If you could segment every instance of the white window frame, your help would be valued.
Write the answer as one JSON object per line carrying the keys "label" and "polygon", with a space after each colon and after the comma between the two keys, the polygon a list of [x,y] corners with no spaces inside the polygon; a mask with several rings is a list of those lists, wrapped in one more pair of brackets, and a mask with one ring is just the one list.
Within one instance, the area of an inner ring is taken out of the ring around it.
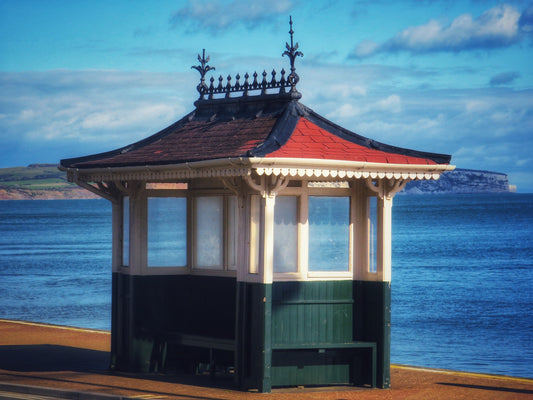
{"label": "white window frame", "polygon": [[[198,192],[193,192],[190,197],[191,212],[189,214],[191,220],[189,226],[189,233],[190,243],[189,247],[190,255],[190,273],[197,275],[220,276],[237,276],[238,248],[238,239],[237,235],[239,218],[238,201],[237,196],[224,192],[214,191],[200,191]],[[202,197],[222,197],[222,264],[215,268],[211,267],[203,267],[197,264],[197,248],[198,244],[196,239],[197,229],[197,209],[196,200]],[[231,243],[230,236],[230,231],[231,227],[229,223],[231,202],[230,198],[234,198],[235,226],[234,239],[235,243]],[[234,246],[234,264],[230,260],[230,246]]]}
{"label": "white window frame", "polygon": [[[145,266],[142,267],[142,275],[172,275],[189,274],[190,270],[189,266],[190,262],[190,247],[191,237],[189,232],[190,218],[190,202],[188,198],[188,191],[184,189],[146,189],[146,198],[145,202],[146,206],[146,216],[148,216],[148,199],[151,198],[163,197],[170,198],[185,198],[187,202],[186,241],[186,257],[187,263],[183,266],[149,266],[147,262]],[[148,252],[148,229],[149,220],[146,223],[146,248]],[[148,260],[148,253],[146,257]]]}
{"label": "white window frame", "polygon": [[[303,181],[301,187],[287,187],[276,196],[296,196],[298,200],[298,251],[297,258],[298,272],[281,272],[273,273],[273,281],[279,281],[328,280],[352,280],[354,267],[354,233],[355,219],[353,190],[348,187],[330,188],[332,187],[308,187],[307,182]],[[309,196],[340,197],[348,197],[350,202],[349,209],[349,250],[348,271],[309,271],[309,226],[308,222],[309,210]]]}
{"label": "white window frame", "polygon": [[[296,197],[296,244],[297,248],[296,255],[296,271],[282,272],[273,272],[274,278],[279,277],[300,277],[302,268],[303,268],[301,260],[301,245],[302,241],[301,236],[301,220],[302,222],[301,207],[302,203],[300,195],[290,194],[283,192],[283,194],[277,195],[276,200],[281,197]],[[276,267],[273,265],[273,269]]]}

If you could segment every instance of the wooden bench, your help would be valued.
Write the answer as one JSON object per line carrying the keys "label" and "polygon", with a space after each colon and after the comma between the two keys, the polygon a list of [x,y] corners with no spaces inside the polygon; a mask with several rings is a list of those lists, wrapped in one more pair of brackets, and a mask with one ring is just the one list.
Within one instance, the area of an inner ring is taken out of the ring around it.
{"label": "wooden bench", "polygon": [[203,336],[199,335],[185,334],[180,332],[160,330],[156,331],[149,330],[145,330],[142,332],[154,339],[154,349],[152,353],[152,359],[155,365],[155,370],[157,370],[157,366],[164,367],[163,355],[166,351],[165,349],[168,343],[177,344],[183,346],[205,348],[209,350],[209,365],[212,376],[214,376],[215,369],[213,350],[221,350],[235,352],[236,347],[235,340]]}
{"label": "wooden bench", "polygon": [[376,387],[377,369],[377,346],[375,342],[353,341],[354,342],[332,343],[299,343],[295,344],[291,343],[287,344],[272,344],[272,351],[291,350],[313,350],[322,351],[340,349],[370,349],[371,351],[372,374],[371,385],[372,389]]}

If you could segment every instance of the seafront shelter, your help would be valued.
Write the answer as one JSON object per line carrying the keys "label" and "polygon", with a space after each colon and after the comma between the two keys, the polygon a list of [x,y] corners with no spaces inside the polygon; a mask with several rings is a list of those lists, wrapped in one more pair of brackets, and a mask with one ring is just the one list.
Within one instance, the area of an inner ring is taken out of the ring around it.
{"label": "seafront shelter", "polygon": [[268,392],[275,386],[352,384],[384,388],[390,387],[391,255],[391,216],[393,197],[412,179],[438,179],[441,173],[451,169],[450,156],[395,147],[363,137],[331,122],[301,103],[295,61],[302,54],[294,43],[291,20],[290,40],[284,53],[290,61],[290,72],[276,71],[206,79],[211,67],[204,50],[195,69],[200,73],[199,94],[193,111],[167,128],[143,140],[109,152],[62,160],[59,168],[67,172],[68,179],[112,202],[113,249],[112,256],[112,368],[122,371],[158,371],[181,367],[193,371],[206,364],[212,373],[222,369],[231,371],[239,388]]}

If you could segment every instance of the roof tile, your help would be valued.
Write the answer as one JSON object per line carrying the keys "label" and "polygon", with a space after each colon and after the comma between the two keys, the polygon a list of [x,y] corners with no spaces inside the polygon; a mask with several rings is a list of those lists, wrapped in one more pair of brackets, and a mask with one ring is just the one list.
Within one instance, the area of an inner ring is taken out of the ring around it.
{"label": "roof tile", "polygon": [[266,155],[266,157],[295,158],[310,158],[384,163],[405,164],[435,164],[437,163],[429,159],[391,153],[366,147],[349,141],[339,137],[316,125],[302,116],[298,122],[292,134],[286,143],[279,149]]}

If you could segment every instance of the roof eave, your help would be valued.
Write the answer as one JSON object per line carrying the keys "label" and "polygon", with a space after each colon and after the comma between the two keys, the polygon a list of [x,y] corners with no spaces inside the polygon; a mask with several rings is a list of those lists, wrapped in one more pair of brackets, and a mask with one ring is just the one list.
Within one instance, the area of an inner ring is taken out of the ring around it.
{"label": "roof eave", "polygon": [[455,166],[446,164],[399,164],[336,160],[288,158],[235,157],[209,160],[166,165],[154,165],[81,169],[60,166],[60,169],[67,172],[69,181],[76,182],[93,182],[134,180],[141,181],[167,181],[192,179],[197,178],[247,176],[254,172],[260,175],[288,176],[297,179],[317,179],[340,180],[367,178],[378,179],[438,179],[441,173],[455,169]]}

